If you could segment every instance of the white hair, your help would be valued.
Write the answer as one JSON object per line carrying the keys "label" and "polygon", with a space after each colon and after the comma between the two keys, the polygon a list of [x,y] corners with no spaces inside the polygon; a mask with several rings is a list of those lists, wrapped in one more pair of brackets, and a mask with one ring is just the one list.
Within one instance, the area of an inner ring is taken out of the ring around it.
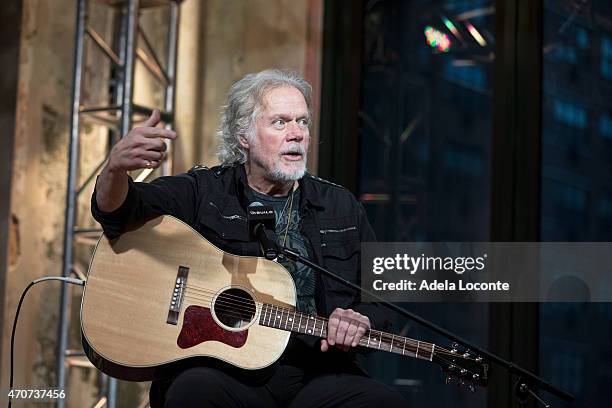
{"label": "white hair", "polygon": [[312,87],[303,77],[296,73],[277,69],[269,69],[256,73],[248,74],[233,84],[228,93],[227,104],[223,107],[221,123],[217,133],[219,140],[219,148],[218,157],[223,166],[245,163],[247,158],[247,150],[239,144],[239,137],[243,136],[250,141],[254,134],[255,123],[259,115],[265,93],[272,89],[285,86],[290,86],[300,90],[305,100],[310,118],[312,118]]}

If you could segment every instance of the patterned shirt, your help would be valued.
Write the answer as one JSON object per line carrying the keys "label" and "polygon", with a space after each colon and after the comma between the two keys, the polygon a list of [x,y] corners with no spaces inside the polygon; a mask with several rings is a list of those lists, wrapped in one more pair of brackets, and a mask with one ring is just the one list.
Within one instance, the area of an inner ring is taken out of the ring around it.
{"label": "patterned shirt", "polygon": [[[252,201],[258,201],[265,205],[269,205],[273,207],[276,217],[276,226],[275,231],[278,238],[279,245],[284,245],[293,249],[300,253],[304,258],[312,258],[313,251],[311,244],[307,238],[300,233],[300,218],[299,211],[300,193],[299,188],[292,192],[293,198],[288,197],[275,197],[264,194],[251,189]],[[309,314],[316,314],[315,297],[315,278],[314,271],[305,265],[290,260],[280,256],[277,261],[289,271],[295,283],[297,292],[297,310]],[[287,231],[287,223],[289,219],[289,227]],[[291,207],[291,215],[289,213]]]}

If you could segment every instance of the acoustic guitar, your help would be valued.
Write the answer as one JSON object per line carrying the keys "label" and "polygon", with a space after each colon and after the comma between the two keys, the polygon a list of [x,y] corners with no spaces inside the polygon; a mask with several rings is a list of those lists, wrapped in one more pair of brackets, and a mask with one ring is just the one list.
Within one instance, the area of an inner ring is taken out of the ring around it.
{"label": "acoustic guitar", "polygon": [[[137,229],[125,233],[114,241],[102,236],[97,244],[90,264],[81,307],[81,328],[84,349],[91,362],[103,372],[119,379],[143,381],[163,376],[165,367],[185,359],[203,357],[218,359],[242,369],[253,370],[269,366],[281,356],[292,332],[325,338],[327,334],[327,318],[305,314],[295,310],[296,288],[288,271],[278,263],[258,257],[238,256],[220,250],[183,222],[171,216],[161,216],[145,223]],[[458,378],[461,383],[487,385],[488,365],[479,357],[453,349],[445,349],[434,344],[371,329],[360,340],[359,346],[438,363],[447,374],[447,378]]]}

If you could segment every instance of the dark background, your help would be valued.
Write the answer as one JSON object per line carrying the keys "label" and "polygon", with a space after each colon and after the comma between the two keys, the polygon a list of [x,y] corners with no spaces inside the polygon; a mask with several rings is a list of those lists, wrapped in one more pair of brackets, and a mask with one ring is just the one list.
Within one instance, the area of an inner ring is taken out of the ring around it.
{"label": "dark background", "polygon": [[[457,0],[435,1],[362,0],[349,2],[325,1],[321,136],[319,174],[349,187],[364,204],[379,241],[611,241],[612,232],[612,2],[589,0]],[[609,347],[612,325],[612,306],[608,303],[515,304],[404,304],[407,308],[532,371],[576,396],[576,404],[567,404],[546,393],[539,394],[555,407],[611,406],[605,387],[612,384],[612,352]],[[400,389],[414,406],[511,407],[514,378],[508,378],[500,368],[494,371],[488,389],[472,394],[443,383],[443,375],[436,366],[424,362],[378,354],[369,357],[369,372]],[[396,318],[395,332],[448,346],[449,342],[404,319]],[[428,25],[447,35],[452,44],[446,53],[428,46],[423,31]],[[467,28],[469,22],[485,40],[480,44]],[[453,23],[457,36],[444,22],[445,17]]]}

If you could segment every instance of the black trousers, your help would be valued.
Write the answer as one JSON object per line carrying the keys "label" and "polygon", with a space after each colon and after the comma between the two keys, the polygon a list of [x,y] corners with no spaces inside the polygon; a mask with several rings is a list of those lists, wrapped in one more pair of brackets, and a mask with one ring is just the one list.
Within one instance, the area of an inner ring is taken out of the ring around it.
{"label": "black trousers", "polygon": [[235,407],[289,407],[293,408],[316,407],[407,407],[407,402],[398,391],[370,378],[341,350],[331,350],[326,353],[307,351],[300,347],[290,347],[278,363],[261,372],[250,372],[221,365],[192,367],[182,371],[167,383],[154,382],[151,389],[151,407],[156,408]]}

